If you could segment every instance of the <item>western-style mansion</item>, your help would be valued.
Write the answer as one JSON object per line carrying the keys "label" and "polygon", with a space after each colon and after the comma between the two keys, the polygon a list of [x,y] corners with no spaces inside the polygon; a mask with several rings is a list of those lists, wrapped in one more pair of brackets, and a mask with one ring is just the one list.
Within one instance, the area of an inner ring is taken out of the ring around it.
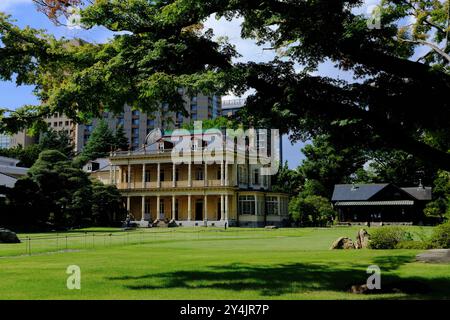
{"label": "western-style mansion", "polygon": [[170,141],[171,132],[166,132],[149,144],[138,150],[112,153],[107,164],[98,170],[89,167],[92,174],[104,182],[116,185],[124,198],[124,204],[136,223],[142,226],[147,226],[149,222],[174,220],[178,226],[241,226],[256,227],[270,225],[284,226],[288,219],[288,195],[271,191],[271,176],[261,174],[262,164],[255,163],[247,151],[238,162],[239,153],[236,148],[223,148],[223,159],[214,162],[206,161],[202,156],[207,149],[211,139],[205,139],[205,134],[192,135],[192,158],[202,160],[185,163],[174,163],[173,156],[174,143]]}

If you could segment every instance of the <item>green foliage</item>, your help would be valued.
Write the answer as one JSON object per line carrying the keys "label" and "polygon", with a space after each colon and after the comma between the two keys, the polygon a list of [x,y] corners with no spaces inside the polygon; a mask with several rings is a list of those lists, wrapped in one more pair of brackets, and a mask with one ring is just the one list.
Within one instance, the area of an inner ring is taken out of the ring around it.
{"label": "green foliage", "polygon": [[[281,128],[283,133],[292,133],[293,138],[305,141],[325,134],[348,146],[377,150],[398,149],[419,157],[446,170],[450,170],[450,154],[442,143],[430,143],[428,136],[440,141],[441,133],[448,132],[448,93],[450,89],[448,23],[449,1],[383,1],[380,8],[381,28],[369,28],[367,23],[370,18],[357,12],[364,8],[364,1],[335,0],[295,1],[180,0],[176,1],[112,0],[86,2],[81,11],[82,23],[87,28],[101,26],[116,32],[114,38],[101,45],[78,40],[58,39],[33,28],[18,28],[8,16],[0,14],[0,40],[3,45],[1,49],[0,80],[9,80],[17,74],[16,83],[34,85],[42,106],[25,106],[17,110],[0,109],[0,131],[14,132],[28,125],[38,126],[44,115],[62,111],[73,120],[83,120],[100,115],[102,111],[121,111],[125,103],[149,113],[159,110],[160,101],[166,101],[173,112],[185,112],[179,89],[183,88],[188,95],[199,93],[222,95],[229,92],[239,95],[252,88],[252,93],[247,100],[249,123],[256,125],[269,123],[272,128]],[[211,30],[201,30],[202,21],[215,14],[228,19],[241,18],[241,36],[270,46],[276,53],[276,59],[264,63],[236,61],[240,53],[222,37],[216,40]],[[313,74],[324,61],[332,61],[336,68],[351,73],[351,80],[343,80],[339,73],[327,77]],[[419,47],[427,49],[424,55],[417,57]],[[405,20],[413,22],[405,27]]]}
{"label": "green foliage", "polygon": [[74,147],[68,134],[62,130],[58,132],[51,129],[47,129],[40,134],[39,142],[36,144],[32,144],[24,148],[21,146],[5,149],[0,149],[0,155],[20,160],[18,166],[30,168],[35,163],[42,151],[49,150],[57,150],[64,154],[71,159],[74,155]]}
{"label": "green foliage", "polygon": [[292,195],[298,194],[301,183],[301,177],[297,170],[293,170],[289,169],[287,160],[282,167],[281,165],[276,175],[272,176],[272,181],[271,185],[274,192],[279,192],[286,193]]}
{"label": "green foliage", "polygon": [[412,241],[412,236],[410,233],[399,227],[391,226],[387,226],[385,227],[373,228],[370,237],[370,241],[369,245],[371,249],[395,249],[397,245],[402,242],[407,241]]}
{"label": "green foliage", "polygon": [[400,241],[395,247],[395,249],[406,249],[423,250],[427,249],[427,245],[425,242],[416,240],[417,241],[411,240],[403,240],[405,241]]}
{"label": "green foliage", "polygon": [[293,197],[289,203],[288,209],[290,215],[293,220],[303,226],[325,226],[331,222],[335,216],[335,211],[332,209],[330,201],[324,197],[311,195],[304,197],[299,196]]}
{"label": "green foliage", "polygon": [[126,211],[123,207],[122,198],[121,194],[115,186],[105,185],[97,181],[92,181],[92,225],[101,226],[109,226],[113,225],[118,221],[124,220],[126,215]]}
{"label": "green foliage", "polygon": [[38,157],[40,152],[41,152],[41,148],[38,144],[34,144],[24,148],[21,146],[19,146],[7,149],[0,149],[0,155],[7,157],[13,158],[19,160],[18,166],[30,168],[34,164]]}
{"label": "green foliage", "polygon": [[362,168],[367,159],[364,151],[357,147],[345,146],[341,146],[331,141],[329,136],[317,136],[310,144],[305,146],[302,151],[305,155],[305,159],[299,168],[299,172],[306,181],[303,192],[306,195],[320,195],[330,199],[332,194],[333,190],[335,184],[350,182],[350,176],[358,169]]}
{"label": "green foliage", "polygon": [[434,182],[433,195],[433,202],[428,203],[424,211],[427,216],[434,217],[438,217],[442,220],[446,220],[450,219],[450,173],[442,170],[437,173],[437,176]]}
{"label": "green foliage", "polygon": [[114,186],[104,186],[91,182],[87,173],[74,166],[71,160],[64,154],[56,150],[47,150],[40,153],[38,159],[30,169],[27,176],[19,179],[13,188],[5,191],[8,201],[7,210],[8,214],[4,217],[0,217],[6,225],[37,228],[63,228],[89,226],[102,223],[111,224],[122,217],[121,212],[123,211],[120,194]]}
{"label": "green foliage", "polygon": [[110,152],[116,149],[119,144],[123,144],[124,142],[122,139],[120,132],[119,131],[119,136],[116,137],[113,132],[109,129],[108,124],[102,120],[98,122],[89,138],[83,150],[77,159],[77,163],[85,163],[90,160],[94,160],[100,158],[104,158],[108,156]]}
{"label": "green foliage", "polygon": [[[213,129],[237,129],[240,125],[235,121],[226,117],[222,116],[211,119],[201,121],[202,125],[202,130]],[[190,124],[186,123],[182,125],[182,129],[193,131],[194,129],[194,124],[192,121]]]}
{"label": "green foliage", "polygon": [[393,183],[399,186],[417,186],[421,179],[423,184],[428,186],[432,184],[438,170],[430,163],[425,162],[414,156],[398,150],[379,150],[374,152],[368,152],[368,157],[370,161],[368,172],[371,177],[372,183]]}
{"label": "green foliage", "polygon": [[58,151],[52,150],[42,151],[36,163],[29,169],[29,177],[39,188],[39,194],[45,205],[40,204],[40,210],[47,215],[45,221],[49,222],[57,226],[64,226],[83,225],[87,221],[90,211],[92,190],[88,175],[80,169],[73,167],[72,163],[65,155]]}
{"label": "green foliage", "polygon": [[43,133],[40,138],[39,141],[40,148],[42,151],[47,150],[58,150],[69,158],[72,158],[74,155],[74,146],[71,139],[70,135],[65,131],[55,131],[50,129]]}
{"label": "green foliage", "polygon": [[447,222],[436,227],[429,241],[429,245],[431,248],[450,249],[450,222]]}
{"label": "green foliage", "polygon": [[129,148],[129,141],[125,134],[125,132],[123,126],[119,126],[116,131],[114,138],[115,142],[114,149],[117,150],[128,150]]}

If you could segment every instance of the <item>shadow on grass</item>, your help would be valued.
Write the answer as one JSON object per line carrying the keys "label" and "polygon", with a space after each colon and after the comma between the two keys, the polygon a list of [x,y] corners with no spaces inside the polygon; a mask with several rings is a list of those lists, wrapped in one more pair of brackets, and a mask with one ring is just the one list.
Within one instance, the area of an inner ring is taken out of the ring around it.
{"label": "shadow on grass", "polygon": [[[108,279],[114,281],[123,281],[126,288],[133,290],[186,289],[216,289],[234,291],[256,291],[263,296],[279,296],[291,293],[304,293],[314,291],[325,291],[348,292],[352,285],[360,285],[365,284],[368,277],[366,264],[355,264],[343,266],[329,264],[311,263],[295,263],[291,264],[267,265],[233,264],[209,267],[203,270],[176,271],[172,272],[134,276],[113,277]],[[400,293],[407,294],[409,298],[444,298],[450,296],[449,289],[445,289],[442,293],[442,288],[450,288],[450,279],[403,278],[391,274],[382,276],[382,290],[376,293]],[[402,265],[412,261],[411,256],[388,256],[375,258],[372,263],[379,265],[383,273],[393,271]],[[371,296],[376,299],[376,294]],[[435,288],[441,289],[435,292]]]}

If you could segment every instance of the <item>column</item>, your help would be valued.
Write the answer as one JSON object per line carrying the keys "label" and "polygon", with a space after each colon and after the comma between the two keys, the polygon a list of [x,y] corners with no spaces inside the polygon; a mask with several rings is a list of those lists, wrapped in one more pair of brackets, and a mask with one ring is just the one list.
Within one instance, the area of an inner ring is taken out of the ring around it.
{"label": "column", "polygon": [[175,220],[175,206],[176,202],[175,197],[176,196],[172,195],[172,219]]}
{"label": "column", "polygon": [[156,210],[157,214],[157,218],[155,219],[159,220],[160,218],[160,197],[161,196],[157,195],[157,202],[156,204],[157,208]]}
{"label": "column", "polygon": [[172,170],[172,187],[174,187],[175,189],[176,185],[176,166],[174,162]]}
{"label": "column", "polygon": [[117,169],[116,166],[113,166],[113,184],[116,185],[117,183],[116,173]]}
{"label": "column", "polygon": [[258,198],[255,194],[254,198],[255,196],[255,214],[257,217],[258,213]]}
{"label": "column", "polygon": [[237,186],[238,184],[238,167],[237,160],[234,165],[234,173],[233,171],[234,179],[234,185]]}
{"label": "column", "polygon": [[[160,188],[161,186],[160,176],[161,168],[160,163],[158,163],[157,166],[157,187]],[[158,209],[159,211],[159,208]]]}
{"label": "column", "polygon": [[128,182],[128,188],[131,188],[131,166],[132,165],[128,164],[128,179],[127,184]]}
{"label": "column", "polygon": [[225,163],[221,162],[221,176],[220,174],[221,178],[221,186],[225,185],[224,184],[224,164]]}
{"label": "column", "polygon": [[278,207],[277,205],[278,211],[278,215],[281,216],[281,197],[279,196],[277,197]]}
{"label": "column", "polygon": [[188,165],[188,186],[191,187],[192,187],[192,165],[190,162]]}
{"label": "column", "polygon": [[208,200],[207,195],[204,195],[204,220],[208,220],[207,207],[208,204],[207,201]]}
{"label": "column", "polygon": [[220,211],[221,215],[221,219],[222,221],[225,220],[224,207],[224,195],[221,195],[220,201],[221,201]]}
{"label": "column", "polygon": [[128,196],[127,199],[127,208],[126,206],[127,212],[130,212],[130,196]]}
{"label": "column", "polygon": [[207,164],[205,160],[204,171],[204,185],[205,187],[209,185],[208,184]]}
{"label": "column", "polygon": [[145,219],[145,196],[140,197],[142,198],[141,205],[142,206],[141,209],[141,215],[142,213],[141,220],[144,221]]}
{"label": "column", "polygon": [[189,193],[188,198],[188,221],[191,221],[191,196]]}
{"label": "column", "polygon": [[229,184],[229,179],[228,174],[229,176],[228,167],[228,163],[225,161],[225,186],[228,186]]}
{"label": "column", "polygon": [[228,221],[228,202],[229,196],[227,195],[225,195],[225,205],[224,203],[225,211],[225,220]]}
{"label": "column", "polygon": [[114,184],[113,177],[113,166],[114,165],[110,164],[110,171],[109,169],[110,173],[109,171],[110,177],[110,184],[112,185]]}
{"label": "column", "polygon": [[146,164],[144,163],[142,167],[142,188],[145,188],[146,186],[145,174],[146,170]]}

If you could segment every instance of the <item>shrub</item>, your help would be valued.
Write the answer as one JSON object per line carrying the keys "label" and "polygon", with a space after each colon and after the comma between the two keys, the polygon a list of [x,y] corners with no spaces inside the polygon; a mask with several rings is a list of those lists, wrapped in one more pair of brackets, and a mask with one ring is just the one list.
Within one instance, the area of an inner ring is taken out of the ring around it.
{"label": "shrub", "polygon": [[429,244],[430,247],[433,248],[449,249],[450,247],[450,222],[447,222],[436,227],[430,239]]}
{"label": "shrub", "polygon": [[333,217],[335,216],[335,212],[332,208],[331,204],[328,199],[320,196],[309,196],[303,197],[300,195],[291,200],[289,204],[289,212],[291,216],[294,221],[298,221],[304,226],[325,226],[329,223],[333,221]]}
{"label": "shrub", "polygon": [[372,249],[395,249],[400,242],[405,241],[412,240],[412,236],[407,232],[403,229],[399,227],[379,227],[381,228],[374,229],[371,235],[369,247]]}
{"label": "shrub", "polygon": [[397,249],[420,249],[420,250],[428,248],[427,247],[427,243],[422,241],[421,241],[405,240],[407,241],[402,241],[398,243],[395,247]]}

